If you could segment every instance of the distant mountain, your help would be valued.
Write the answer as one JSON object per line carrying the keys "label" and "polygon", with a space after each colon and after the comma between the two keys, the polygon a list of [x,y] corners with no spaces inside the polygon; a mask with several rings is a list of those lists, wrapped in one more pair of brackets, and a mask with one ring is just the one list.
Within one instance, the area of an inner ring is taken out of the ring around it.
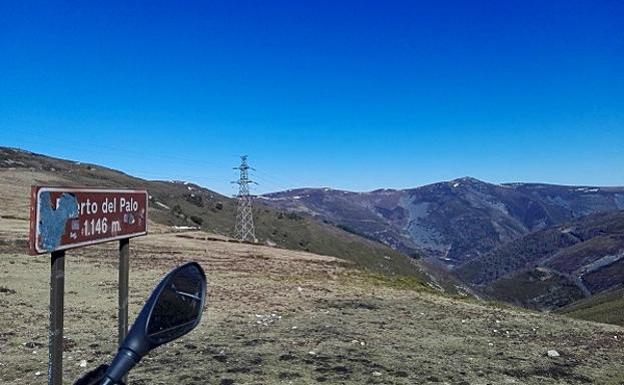
{"label": "distant mountain", "polygon": [[[0,192],[3,198],[0,202],[0,213],[3,220],[17,221],[16,225],[27,229],[30,184],[73,186],[92,186],[126,188],[146,188],[150,195],[150,219],[160,225],[198,227],[211,233],[232,236],[234,225],[236,201],[195,184],[179,181],[150,181],[134,177],[119,171],[96,165],[54,158],[17,149],[0,147]],[[255,205],[254,218],[257,225],[256,234],[261,243],[274,244],[286,248],[334,256],[350,261],[362,267],[383,273],[416,275],[425,280],[429,279],[413,260],[387,246],[345,231],[331,225],[263,205]],[[15,242],[23,242],[28,230],[14,232],[22,237]]]}
{"label": "distant mountain", "polygon": [[501,246],[482,256],[473,259],[455,269],[455,273],[465,282],[478,287],[495,297],[524,306],[543,309],[558,308],[595,294],[624,287],[624,210],[615,213],[593,214],[549,229],[537,231]]}
{"label": "distant mountain", "polygon": [[590,214],[615,211],[624,209],[624,188],[613,187],[562,186],[545,184],[523,183],[491,184],[467,177],[406,190],[377,190],[370,192],[360,193],[321,188],[310,188],[291,190],[263,195],[257,198],[273,207],[311,216],[336,225],[348,231],[383,243],[408,254],[419,253],[439,260],[449,267],[454,267],[488,253],[498,247],[536,231],[549,228]]}

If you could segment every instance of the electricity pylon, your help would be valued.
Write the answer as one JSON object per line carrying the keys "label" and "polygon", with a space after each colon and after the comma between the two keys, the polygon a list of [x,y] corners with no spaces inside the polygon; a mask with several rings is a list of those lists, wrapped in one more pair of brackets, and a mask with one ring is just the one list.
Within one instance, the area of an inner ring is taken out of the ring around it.
{"label": "electricity pylon", "polygon": [[235,234],[236,238],[242,241],[256,242],[256,241],[252,210],[252,198],[250,194],[249,184],[257,184],[257,183],[249,179],[249,170],[255,170],[247,164],[247,154],[240,157],[241,159],[241,165],[233,168],[240,171],[239,180],[231,182],[239,185],[239,192],[237,196],[238,201],[235,228]]}

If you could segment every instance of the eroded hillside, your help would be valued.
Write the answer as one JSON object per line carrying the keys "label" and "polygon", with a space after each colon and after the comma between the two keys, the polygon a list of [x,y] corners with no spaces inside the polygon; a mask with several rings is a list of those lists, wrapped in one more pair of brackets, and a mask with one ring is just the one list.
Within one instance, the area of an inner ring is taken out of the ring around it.
{"label": "eroded hillside", "polygon": [[561,186],[553,185],[516,183],[510,184],[490,184],[471,178],[462,178],[406,190],[382,190],[360,193],[328,189],[299,189],[263,195],[261,200],[275,207],[313,216],[336,224],[350,231],[382,242],[408,253],[422,253],[429,257],[435,257],[452,267],[478,257],[504,244],[536,231],[552,227],[593,213],[612,212],[624,209],[624,188],[606,187]]}

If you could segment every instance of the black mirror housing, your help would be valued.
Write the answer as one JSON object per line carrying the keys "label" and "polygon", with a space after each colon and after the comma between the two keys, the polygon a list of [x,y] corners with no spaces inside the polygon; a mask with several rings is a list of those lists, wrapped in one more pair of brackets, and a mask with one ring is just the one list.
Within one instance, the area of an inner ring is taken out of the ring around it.
{"label": "black mirror housing", "polygon": [[102,385],[110,385],[115,384],[152,349],[176,339],[186,334],[192,330],[199,324],[205,301],[207,284],[204,271],[198,263],[191,262],[176,268],[166,275],[152,293],[138,316],[120,348],[118,353],[106,373],[106,378],[102,381]]}

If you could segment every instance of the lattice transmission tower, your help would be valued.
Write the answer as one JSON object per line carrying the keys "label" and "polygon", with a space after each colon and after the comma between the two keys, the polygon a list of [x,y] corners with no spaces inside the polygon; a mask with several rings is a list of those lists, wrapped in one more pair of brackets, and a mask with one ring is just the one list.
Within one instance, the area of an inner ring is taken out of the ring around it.
{"label": "lattice transmission tower", "polygon": [[233,168],[239,171],[240,175],[238,180],[231,182],[239,185],[239,191],[237,197],[238,201],[235,228],[235,234],[236,238],[242,241],[256,242],[255,232],[252,209],[252,198],[250,194],[249,184],[257,184],[257,183],[249,179],[249,170],[255,170],[247,164],[247,155],[240,156],[241,159],[241,165]]}

